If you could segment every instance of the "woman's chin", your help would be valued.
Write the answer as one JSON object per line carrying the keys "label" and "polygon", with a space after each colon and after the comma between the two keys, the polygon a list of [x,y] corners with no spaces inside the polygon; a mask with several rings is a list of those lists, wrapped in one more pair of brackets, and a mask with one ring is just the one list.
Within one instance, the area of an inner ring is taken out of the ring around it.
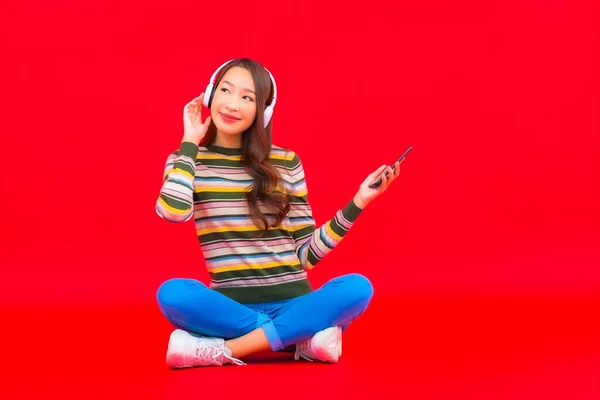
{"label": "woman's chin", "polygon": [[223,134],[228,135],[237,135],[242,134],[244,130],[237,126],[226,124],[222,124],[216,123],[215,125],[218,131]]}
{"label": "woman's chin", "polygon": [[229,136],[234,136],[242,134],[243,132],[238,129],[234,129],[228,128],[230,129],[224,128],[226,129],[220,129],[217,127],[218,132],[219,132],[222,134]]}

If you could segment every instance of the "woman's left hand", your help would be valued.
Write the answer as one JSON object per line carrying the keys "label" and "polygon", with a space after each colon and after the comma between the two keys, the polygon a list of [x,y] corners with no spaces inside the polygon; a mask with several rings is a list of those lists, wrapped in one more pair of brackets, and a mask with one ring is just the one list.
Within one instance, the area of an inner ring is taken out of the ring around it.
{"label": "woman's left hand", "polygon": [[[396,162],[393,169],[389,166],[385,165],[382,166],[372,173],[364,180],[354,198],[354,202],[359,208],[363,209],[372,201],[387,190],[387,189],[399,175],[400,171],[400,162]],[[382,182],[380,186],[376,188],[371,188],[368,186],[380,177],[382,177]],[[387,170],[387,178],[385,173]]]}

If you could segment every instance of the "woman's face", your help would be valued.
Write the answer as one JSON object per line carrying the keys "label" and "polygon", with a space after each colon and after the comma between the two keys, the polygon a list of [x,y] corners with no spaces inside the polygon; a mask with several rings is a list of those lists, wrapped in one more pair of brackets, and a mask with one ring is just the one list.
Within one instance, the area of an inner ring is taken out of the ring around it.
{"label": "woman's face", "polygon": [[250,127],[254,120],[256,115],[256,91],[251,73],[247,69],[240,67],[232,67],[225,73],[215,91],[211,105],[211,117],[218,131],[223,134],[232,135],[241,134]]}

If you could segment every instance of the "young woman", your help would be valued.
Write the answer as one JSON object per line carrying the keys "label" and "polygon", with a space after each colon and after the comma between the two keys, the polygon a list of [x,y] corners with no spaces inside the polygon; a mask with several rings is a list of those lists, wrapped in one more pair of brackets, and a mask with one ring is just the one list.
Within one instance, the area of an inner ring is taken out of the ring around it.
{"label": "young woman", "polygon": [[[342,275],[313,290],[306,273],[336,247],[368,204],[385,191],[399,174],[399,163],[391,167],[383,165],[366,178],[353,198],[328,221],[316,229],[307,195],[307,187],[302,164],[298,154],[272,144],[271,121],[277,98],[276,83],[271,73],[255,60],[237,59],[224,64],[215,71],[205,92],[185,106],[183,116],[184,134],[180,147],[168,156],[162,186],[156,204],[156,214],[170,222],[185,222],[194,219],[197,234],[210,277],[210,288],[195,279],[173,278],[163,283],[156,294],[160,310],[175,328],[168,343],[166,362],[172,369],[205,365],[245,364],[241,359],[250,354],[265,351],[295,350],[295,357],[326,362],[337,362],[342,353],[341,336],[350,323],[365,311],[374,292],[368,279],[358,274]],[[384,182],[376,189],[369,188],[369,184],[382,175]],[[211,110],[203,124],[201,117],[202,103]]]}

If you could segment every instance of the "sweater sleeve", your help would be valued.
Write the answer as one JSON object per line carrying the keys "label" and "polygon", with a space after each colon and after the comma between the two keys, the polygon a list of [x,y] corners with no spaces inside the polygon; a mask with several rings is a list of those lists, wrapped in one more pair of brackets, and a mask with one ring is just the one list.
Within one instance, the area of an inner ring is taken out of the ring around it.
{"label": "sweater sleeve", "polygon": [[312,210],[308,200],[308,190],[301,160],[296,153],[291,153],[286,159],[286,165],[291,178],[291,189],[289,218],[295,243],[295,251],[303,267],[307,269],[311,269],[338,245],[354,223],[362,211],[352,200],[335,213],[334,217],[317,228],[312,214]]}
{"label": "sweater sleeve", "polygon": [[193,183],[195,176],[195,162],[198,151],[198,146],[189,142],[183,142],[178,150],[172,152],[167,158],[164,171],[162,184],[159,196],[156,201],[155,211],[159,216],[167,221],[175,223],[189,221],[193,215],[193,198],[194,188]]}

